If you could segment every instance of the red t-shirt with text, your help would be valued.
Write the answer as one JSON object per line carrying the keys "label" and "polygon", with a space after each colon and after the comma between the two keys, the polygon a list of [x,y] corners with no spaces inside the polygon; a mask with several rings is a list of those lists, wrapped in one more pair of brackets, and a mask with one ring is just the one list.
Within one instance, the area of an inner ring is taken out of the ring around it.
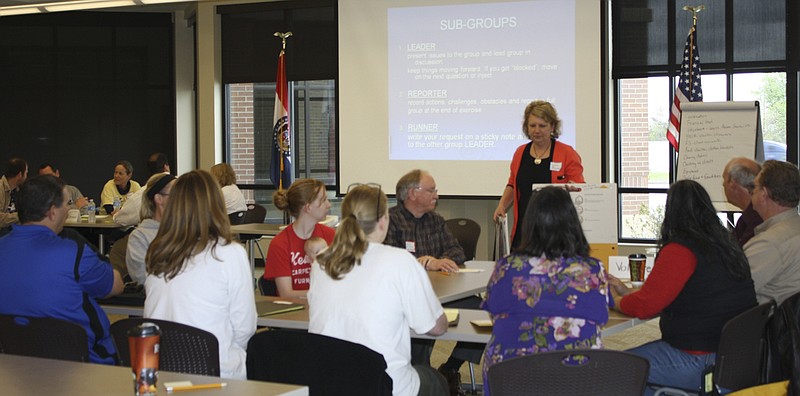
{"label": "red t-shirt with text", "polygon": [[[305,254],[304,247],[306,240],[298,237],[291,224],[278,234],[270,243],[265,264],[264,279],[272,279],[291,276],[293,290],[309,290],[311,259]],[[330,245],[334,239],[335,230],[327,226],[318,223],[310,237],[321,237]]]}

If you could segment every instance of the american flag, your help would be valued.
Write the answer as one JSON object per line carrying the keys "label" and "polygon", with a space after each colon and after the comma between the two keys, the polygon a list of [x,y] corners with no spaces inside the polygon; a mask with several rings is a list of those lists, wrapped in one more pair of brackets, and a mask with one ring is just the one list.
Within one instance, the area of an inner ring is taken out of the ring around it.
{"label": "american flag", "polygon": [[668,128],[666,137],[677,152],[679,148],[681,121],[681,103],[689,101],[689,102],[702,101],[701,72],[699,53],[696,42],[696,29],[692,26],[686,41],[680,72],[678,86],[674,96]]}

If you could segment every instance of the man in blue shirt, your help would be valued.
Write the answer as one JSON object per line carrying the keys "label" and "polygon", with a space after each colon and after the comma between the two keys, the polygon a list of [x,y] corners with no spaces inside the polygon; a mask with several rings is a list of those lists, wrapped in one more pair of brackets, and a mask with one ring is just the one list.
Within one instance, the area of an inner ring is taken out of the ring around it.
{"label": "man in blue shirt", "polygon": [[115,364],[116,349],[110,335],[108,317],[96,302],[95,297],[108,297],[121,293],[124,287],[120,274],[90,248],[84,248],[83,242],[59,237],[67,217],[69,196],[64,183],[57,178],[48,175],[34,177],[22,185],[17,196],[16,205],[21,225],[12,225],[12,231],[0,240],[0,313],[4,314],[59,318],[81,325],[87,331],[90,362],[110,364]]}

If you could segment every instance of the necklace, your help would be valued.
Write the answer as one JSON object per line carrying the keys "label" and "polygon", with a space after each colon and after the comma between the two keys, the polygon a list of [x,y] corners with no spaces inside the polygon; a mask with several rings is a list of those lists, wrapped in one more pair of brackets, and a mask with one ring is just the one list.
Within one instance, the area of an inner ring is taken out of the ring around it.
{"label": "necklace", "polygon": [[531,146],[534,152],[534,158],[535,156],[534,162],[537,166],[538,165],[542,163],[542,159],[541,157],[546,154],[550,148],[552,142],[550,140],[547,147],[540,155],[537,151],[535,144]]}

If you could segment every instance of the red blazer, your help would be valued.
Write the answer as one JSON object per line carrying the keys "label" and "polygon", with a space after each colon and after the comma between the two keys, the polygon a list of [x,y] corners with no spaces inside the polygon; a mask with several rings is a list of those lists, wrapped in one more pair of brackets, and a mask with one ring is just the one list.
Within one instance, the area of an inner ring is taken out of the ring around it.
{"label": "red blazer", "polygon": [[[562,163],[560,171],[551,171],[551,178],[550,183],[557,184],[572,182],[575,183],[585,183],[583,172],[583,168],[579,154],[570,146],[556,140],[551,161],[551,163]],[[518,205],[520,194],[516,186],[516,178],[523,156],[527,154],[525,150],[527,143],[518,147],[514,153],[510,167],[510,175],[507,185],[514,189],[514,223],[511,234],[511,241],[513,241],[516,228],[519,210]]]}

